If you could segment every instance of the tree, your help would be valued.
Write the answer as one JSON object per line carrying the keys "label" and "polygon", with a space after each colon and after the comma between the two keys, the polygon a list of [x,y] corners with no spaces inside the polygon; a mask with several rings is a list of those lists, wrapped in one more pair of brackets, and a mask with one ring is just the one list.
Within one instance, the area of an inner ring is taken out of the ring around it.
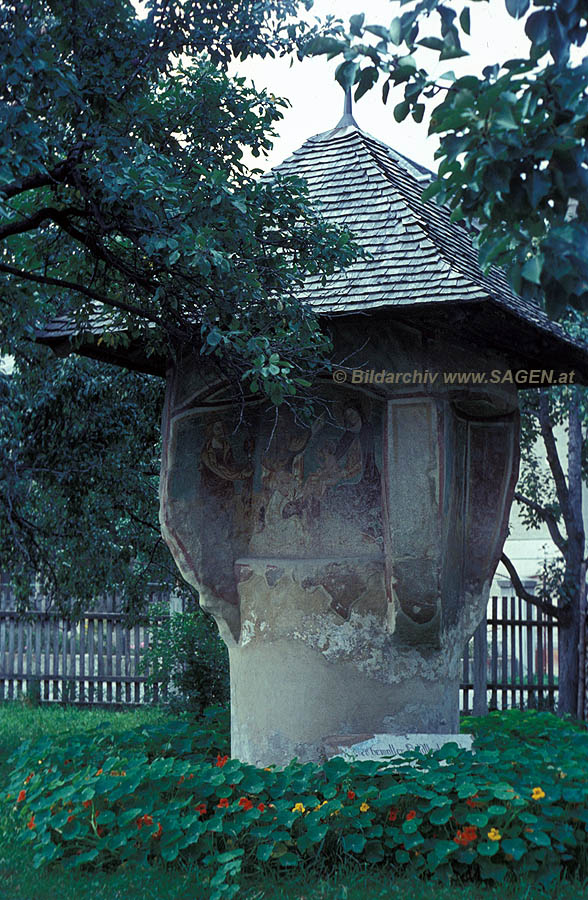
{"label": "tree", "polygon": [[0,376],[3,414],[0,418],[0,464],[3,476],[0,486],[0,556],[4,570],[9,572],[22,609],[27,607],[35,581],[50,603],[73,614],[89,606],[94,597],[106,590],[118,590],[128,614],[143,612],[151,584],[171,588],[181,580],[161,537],[157,519],[160,446],[159,420],[164,384],[160,378],[144,376],[91,360],[72,357],[60,360],[44,348],[29,346],[26,360],[21,356],[13,373]]}
{"label": "tree", "polygon": [[[582,646],[581,630],[585,625],[586,571],[585,529],[582,506],[582,485],[588,485],[588,398],[586,390],[577,386],[553,389],[548,392],[525,392],[522,407],[522,468],[514,497],[520,505],[524,524],[532,529],[543,523],[548,527],[551,538],[561,555],[542,595],[538,599],[526,591],[511,560],[503,553],[502,560],[508,571],[517,594],[556,618],[558,625],[559,680],[558,707],[561,712],[583,715],[584,705],[584,682],[580,668],[582,654],[577,651]],[[564,463],[556,438],[558,427],[566,431],[566,459]],[[544,449],[548,469],[538,449],[541,445]]]}
{"label": "tree", "polygon": [[2,467],[0,545],[3,565],[17,578],[22,600],[35,576],[55,603],[85,602],[107,587],[119,586],[130,609],[141,606],[148,582],[173,579],[168,551],[162,544],[156,516],[161,382],[80,359],[58,360],[31,342],[34,326],[62,313],[91,341],[87,326],[95,326],[94,341],[115,345],[139,340],[148,352],[172,356],[185,344],[202,349],[230,380],[237,399],[250,390],[264,392],[275,403],[298,400],[313,372],[325,364],[329,345],[312,312],[295,301],[296,289],[308,272],[327,274],[355,257],[356,248],[347,234],[324,223],[309,204],[303,182],[293,179],[262,180],[242,162],[245,150],[258,157],[269,148],[285,103],[226,74],[232,58],[290,52],[301,27],[292,24],[298,0],[148,1],[143,18],[129,0],[9,0],[0,7],[0,311],[2,330],[1,352],[15,355],[15,372],[2,378],[4,417],[0,426],[0,459]]}
{"label": "tree", "polygon": [[440,136],[438,177],[424,195],[451,207],[454,220],[461,220],[474,229],[481,266],[486,270],[492,263],[506,269],[516,293],[546,302],[551,314],[564,313],[567,306],[588,310],[588,57],[575,64],[570,59],[570,49],[584,45],[588,32],[588,7],[585,0],[533,0],[533,11],[530,0],[506,0],[506,8],[513,18],[525,17],[525,32],[529,39],[528,58],[499,61],[485,68],[481,77],[472,74],[456,79],[451,71],[436,80],[420,62],[434,54],[441,61],[467,56],[461,40],[470,33],[470,8],[464,5],[459,14],[442,0],[401,0],[404,12],[387,25],[365,23],[365,14],[352,15],[348,29],[342,22],[328,22],[328,34],[306,35],[299,53],[343,58],[335,74],[343,88],[354,87],[357,100],[384,76],[382,92],[385,103],[392,88],[404,87],[404,98],[393,107],[396,120],[401,121],[410,113],[418,123],[424,118],[426,98],[443,97],[431,114],[429,133]]}
{"label": "tree", "polygon": [[0,121],[4,138],[0,148],[0,270],[5,350],[35,322],[64,312],[81,330],[101,315],[100,340],[113,344],[140,340],[149,351],[172,355],[185,343],[222,359],[223,373],[232,380],[238,397],[247,385],[266,392],[274,403],[296,395],[302,375],[324,365],[327,344],[312,313],[295,301],[296,288],[308,272],[327,274],[354,257],[355,248],[347,234],[328,225],[310,208],[302,181],[290,179],[261,180],[243,164],[244,148],[258,156],[268,148],[285,102],[228,77],[225,69],[232,56],[286,52],[293,46],[295,0],[186,1],[148,0],[146,18],[140,18],[129,0],[37,0],[14,2],[0,8]]}

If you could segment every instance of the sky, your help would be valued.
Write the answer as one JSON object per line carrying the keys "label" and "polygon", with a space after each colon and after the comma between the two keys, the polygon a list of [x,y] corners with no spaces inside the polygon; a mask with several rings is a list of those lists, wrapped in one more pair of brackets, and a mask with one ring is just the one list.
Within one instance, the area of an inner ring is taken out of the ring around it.
{"label": "sky", "polygon": [[[323,56],[294,62],[291,67],[289,59],[258,59],[235,63],[230,71],[246,76],[259,88],[266,87],[274,94],[288,99],[292,105],[276,128],[280,134],[268,159],[254,163],[265,169],[277,164],[292,153],[310,136],[328,130],[337,124],[343,112],[343,92],[333,76],[340,59],[329,61]],[[511,18],[505,10],[504,0],[471,3],[471,39],[464,38],[464,47],[470,51],[471,58],[446,61],[437,66],[436,74],[452,70],[458,75],[481,71],[485,65],[528,54],[528,43],[521,23]],[[427,139],[427,118],[419,125],[408,119],[398,125],[393,118],[393,107],[403,99],[403,87],[391,90],[387,105],[383,104],[381,94],[382,77],[379,83],[354,106],[354,116],[362,129],[415,161],[435,170],[434,154],[438,144],[434,138]],[[316,0],[310,16],[336,15],[346,21],[354,14],[364,12],[366,24],[388,25],[401,9],[398,0]],[[436,60],[436,55],[424,50],[422,60],[431,66]],[[454,6],[460,11],[465,1]]]}

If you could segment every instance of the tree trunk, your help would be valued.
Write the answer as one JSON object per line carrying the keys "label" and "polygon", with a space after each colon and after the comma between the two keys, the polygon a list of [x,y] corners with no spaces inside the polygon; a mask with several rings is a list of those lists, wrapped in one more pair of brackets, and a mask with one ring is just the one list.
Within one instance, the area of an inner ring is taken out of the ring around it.
{"label": "tree trunk", "polygon": [[550,418],[548,396],[541,393],[539,400],[539,419],[549,465],[554,478],[558,501],[565,525],[566,539],[563,551],[565,562],[565,574],[558,604],[562,613],[558,629],[558,713],[577,715],[580,674],[580,653],[581,601],[583,593],[585,538],[582,510],[582,431],[579,394],[577,387],[572,387],[569,400],[568,427],[567,480],[560,461]]}
{"label": "tree trunk", "polygon": [[559,625],[558,630],[558,655],[559,659],[558,676],[558,713],[576,715],[579,677],[579,650],[580,628],[580,614],[579,603],[575,602],[570,610],[570,623],[565,626]]}

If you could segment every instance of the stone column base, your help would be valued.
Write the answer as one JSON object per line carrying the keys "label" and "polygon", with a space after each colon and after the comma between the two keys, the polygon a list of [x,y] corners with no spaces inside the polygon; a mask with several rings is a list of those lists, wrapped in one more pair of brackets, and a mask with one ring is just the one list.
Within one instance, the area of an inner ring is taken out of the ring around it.
{"label": "stone column base", "polygon": [[333,735],[382,732],[399,734],[422,733],[458,734],[459,728],[459,678],[438,678],[431,680],[407,673],[401,682],[388,683],[361,673],[350,661],[327,661],[320,652],[310,648],[301,641],[284,639],[266,643],[235,646],[230,649],[232,730],[231,738],[232,756],[249,763],[262,766],[273,764],[286,765],[294,756],[303,761],[326,758],[324,739]]}

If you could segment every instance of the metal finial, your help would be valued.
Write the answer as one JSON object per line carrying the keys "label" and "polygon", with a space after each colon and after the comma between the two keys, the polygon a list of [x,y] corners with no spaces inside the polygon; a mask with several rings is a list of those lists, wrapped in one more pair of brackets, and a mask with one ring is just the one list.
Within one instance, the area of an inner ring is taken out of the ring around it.
{"label": "metal finial", "polygon": [[352,94],[351,87],[347,87],[345,91],[344,108],[343,116],[336,126],[338,128],[349,126],[353,126],[358,127],[352,113]]}

